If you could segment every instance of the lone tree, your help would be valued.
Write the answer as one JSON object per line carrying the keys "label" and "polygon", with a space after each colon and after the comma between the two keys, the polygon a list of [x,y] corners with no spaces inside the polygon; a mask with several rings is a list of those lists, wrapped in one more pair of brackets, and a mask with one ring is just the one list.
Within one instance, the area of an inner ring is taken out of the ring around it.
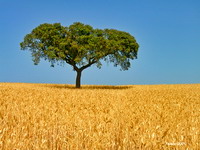
{"label": "lone tree", "polygon": [[24,41],[20,45],[22,50],[30,50],[32,55],[34,64],[37,65],[40,61],[41,58],[50,61],[52,68],[56,62],[62,63],[66,63],[72,66],[77,73],[76,82],[76,88],[80,88],[81,82],[81,74],[83,70],[89,67],[94,64],[99,68],[101,68],[101,60],[114,63],[114,66],[121,66],[121,70],[127,70],[130,66],[130,60],[136,59],[139,46],[134,37],[126,32],[120,31],[113,29],[95,29],[89,25],[84,24],[79,22],[76,22],[68,27],[64,27],[59,23],[50,24],[46,23],[40,25],[31,31],[32,32],[24,37]]}

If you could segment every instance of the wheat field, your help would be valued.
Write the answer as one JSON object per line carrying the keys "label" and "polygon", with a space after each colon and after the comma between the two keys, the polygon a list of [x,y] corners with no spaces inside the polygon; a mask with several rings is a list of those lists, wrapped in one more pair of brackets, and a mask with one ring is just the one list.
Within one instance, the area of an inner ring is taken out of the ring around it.
{"label": "wheat field", "polygon": [[173,149],[181,149],[196,150],[200,149],[200,84],[170,85],[144,85],[110,86],[95,86],[83,85],[81,89],[75,89],[73,85],[51,84],[6,83],[0,83],[0,149],[3,150],[132,150],[136,149],[140,150]]}

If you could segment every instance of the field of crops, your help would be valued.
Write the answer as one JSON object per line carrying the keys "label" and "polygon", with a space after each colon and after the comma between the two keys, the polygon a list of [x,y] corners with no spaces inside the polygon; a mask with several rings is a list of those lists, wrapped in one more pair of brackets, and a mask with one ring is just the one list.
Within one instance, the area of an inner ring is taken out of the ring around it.
{"label": "field of crops", "polygon": [[0,83],[0,150],[80,150],[93,150],[97,149],[102,150],[130,150],[139,149],[143,150],[160,149],[200,149],[200,84],[176,85],[149,85],[115,86],[89,86],[85,85],[80,89],[76,89],[71,85],[39,84],[11,83]]}

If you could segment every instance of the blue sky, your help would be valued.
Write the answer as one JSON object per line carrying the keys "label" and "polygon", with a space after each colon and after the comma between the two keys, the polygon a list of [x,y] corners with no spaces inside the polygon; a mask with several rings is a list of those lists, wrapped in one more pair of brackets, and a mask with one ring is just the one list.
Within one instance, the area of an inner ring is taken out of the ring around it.
{"label": "blue sky", "polygon": [[19,82],[42,83],[55,83],[74,84],[76,74],[69,65],[61,66],[55,66],[53,69],[48,62],[42,61],[37,66],[33,65],[31,55],[29,51],[21,51],[19,43],[23,41],[23,37],[40,24],[45,23],[52,23],[59,22],[64,26],[68,26],[74,22],[78,21],[92,26],[95,28],[112,28],[128,32],[135,37],[140,46],[138,55],[138,59],[131,62],[132,66],[128,71],[120,71],[120,68],[116,67],[111,64],[104,63],[100,70],[94,66],[83,71],[82,78],[82,84],[122,85],[129,84],[171,84],[194,83],[200,83],[200,0],[169,0],[165,1],[159,0],[97,0],[25,0],[0,0],[0,82]]}

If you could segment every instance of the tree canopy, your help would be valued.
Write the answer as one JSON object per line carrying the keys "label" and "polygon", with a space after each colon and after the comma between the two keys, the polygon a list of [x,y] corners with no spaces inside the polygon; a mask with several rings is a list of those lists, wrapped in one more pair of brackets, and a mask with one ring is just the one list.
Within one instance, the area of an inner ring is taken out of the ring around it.
{"label": "tree canopy", "polygon": [[139,45],[133,36],[126,32],[120,31],[113,29],[95,29],[91,26],[78,22],[76,22],[68,27],[64,27],[59,23],[50,24],[46,23],[40,25],[31,31],[32,32],[24,37],[24,41],[20,45],[22,50],[30,50],[32,55],[34,64],[37,65],[40,61],[41,58],[48,60],[53,67],[57,62],[66,63],[72,66],[75,71],[77,71],[76,87],[80,87],[80,79],[82,70],[87,68],[94,64],[99,68],[102,66],[102,60],[113,63],[115,67],[116,66],[120,66],[122,70],[128,70],[130,67],[130,60],[136,59],[138,51]]}

